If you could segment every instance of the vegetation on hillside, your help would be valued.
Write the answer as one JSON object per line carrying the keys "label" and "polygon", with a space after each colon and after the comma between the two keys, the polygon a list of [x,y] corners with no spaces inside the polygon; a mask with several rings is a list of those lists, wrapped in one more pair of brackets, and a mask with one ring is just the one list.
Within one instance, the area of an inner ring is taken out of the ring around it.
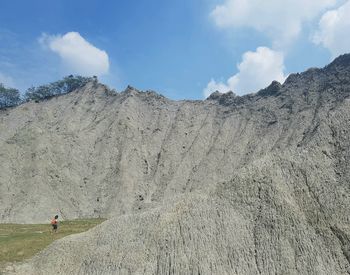
{"label": "vegetation on hillside", "polygon": [[0,85],[0,109],[4,108],[13,107],[25,102],[33,100],[37,102],[43,100],[59,95],[66,94],[84,86],[89,82],[93,81],[97,81],[97,77],[90,77],[76,76],[70,75],[60,80],[47,84],[36,87],[31,87],[27,89],[22,97],[20,93],[17,89],[5,87],[1,82]]}
{"label": "vegetation on hillside", "polygon": [[0,224],[0,267],[8,263],[18,262],[30,258],[56,240],[69,235],[83,232],[88,230],[104,221],[104,219],[88,219],[84,220],[63,221],[59,225],[57,233],[53,233],[50,224]]}
{"label": "vegetation on hillside", "polygon": [[3,108],[15,106],[19,104],[20,104],[21,100],[20,92],[18,90],[13,88],[9,88],[5,87],[1,82],[0,85],[0,109]]}
{"label": "vegetation on hillside", "polygon": [[88,83],[88,82],[93,81],[93,78],[89,77],[76,76],[70,75],[58,81],[36,87],[32,87],[27,90],[24,96],[25,101],[33,100],[38,101],[49,98],[53,96],[69,93],[77,89],[82,87]]}

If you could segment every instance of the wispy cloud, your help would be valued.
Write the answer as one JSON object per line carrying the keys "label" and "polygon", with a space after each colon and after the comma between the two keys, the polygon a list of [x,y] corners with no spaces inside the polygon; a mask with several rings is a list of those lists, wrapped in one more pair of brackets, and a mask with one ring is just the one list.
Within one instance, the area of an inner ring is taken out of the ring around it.
{"label": "wispy cloud", "polygon": [[59,55],[68,73],[75,73],[83,75],[95,75],[99,76],[107,74],[109,71],[109,58],[107,52],[96,47],[83,38],[78,32],[69,32],[63,35],[56,35],[42,34],[39,39],[39,43],[53,52]]}
{"label": "wispy cloud", "polygon": [[286,77],[284,73],[285,66],[284,65],[284,57],[282,52],[272,50],[266,47],[260,47],[254,52],[249,51],[243,54],[242,62],[237,65],[238,73],[229,78],[226,83],[216,81],[212,79],[204,90],[203,92],[205,97],[208,97],[211,93],[216,91],[225,92],[232,91],[240,95],[252,92],[255,92],[271,83],[274,79],[283,83]]}

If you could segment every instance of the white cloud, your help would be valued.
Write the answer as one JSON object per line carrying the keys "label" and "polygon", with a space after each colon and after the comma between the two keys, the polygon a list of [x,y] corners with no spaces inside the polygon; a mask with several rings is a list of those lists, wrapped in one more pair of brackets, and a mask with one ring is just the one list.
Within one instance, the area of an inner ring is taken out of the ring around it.
{"label": "white cloud", "polygon": [[207,85],[207,86],[203,91],[204,97],[207,98],[212,93],[216,91],[218,91],[222,93],[225,93],[231,90],[231,88],[227,85],[221,82],[217,82],[213,79],[211,79],[211,80]]}
{"label": "white cloud", "polygon": [[319,29],[313,37],[313,42],[316,44],[320,44],[329,49],[333,56],[335,57],[341,54],[350,52],[350,37],[349,33],[350,27],[350,1],[347,1],[346,3],[337,9],[331,10],[326,12],[322,17],[319,22]]}
{"label": "white cloud", "polygon": [[258,90],[267,86],[274,80],[276,80],[283,83],[286,77],[284,74],[284,58],[283,53],[272,50],[266,47],[260,47],[254,52],[249,51],[243,54],[242,61],[241,63],[237,65],[238,73],[229,78],[226,83],[218,82],[212,79],[204,90],[203,92],[205,97],[208,97],[211,93],[216,91],[225,92],[232,91],[240,95],[252,92],[257,92]]}
{"label": "white cloud", "polygon": [[11,87],[13,88],[15,86],[12,77],[6,75],[0,72],[0,83],[5,84],[3,85],[7,87]]}
{"label": "white cloud", "polygon": [[302,24],[313,19],[327,8],[334,6],[338,0],[268,0],[226,0],[223,4],[218,6],[211,12],[211,16],[214,20],[217,26],[222,28],[235,27],[250,27],[262,32],[267,33],[273,40],[275,46],[283,46],[289,43],[298,36],[302,28]]}
{"label": "white cloud", "polygon": [[69,73],[75,73],[88,76],[95,75],[100,76],[108,73],[109,69],[109,58],[106,52],[99,49],[87,41],[77,32],[69,32],[64,35],[50,35],[44,34],[39,38],[39,42],[46,47],[47,47],[53,52],[58,54],[69,71]]}

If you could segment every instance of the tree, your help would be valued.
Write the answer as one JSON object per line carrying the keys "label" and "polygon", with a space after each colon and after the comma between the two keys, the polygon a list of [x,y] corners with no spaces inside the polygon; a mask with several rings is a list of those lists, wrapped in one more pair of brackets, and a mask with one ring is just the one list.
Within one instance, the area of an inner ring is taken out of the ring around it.
{"label": "tree", "polygon": [[0,84],[0,109],[3,108],[9,107],[16,106],[21,103],[21,99],[20,94],[18,90],[13,88],[6,88],[1,82]]}
{"label": "tree", "polygon": [[53,96],[69,93],[75,90],[84,86],[89,82],[93,81],[93,78],[89,77],[75,76],[72,75],[65,77],[61,80],[37,87],[32,87],[28,89],[25,94],[25,98],[27,101],[30,100],[38,101],[43,100],[49,98]]}
{"label": "tree", "polygon": [[48,98],[54,95],[53,92],[48,85],[44,85],[37,87],[33,87],[33,86],[26,90],[25,96],[26,100],[32,100],[37,101],[42,100],[46,98]]}

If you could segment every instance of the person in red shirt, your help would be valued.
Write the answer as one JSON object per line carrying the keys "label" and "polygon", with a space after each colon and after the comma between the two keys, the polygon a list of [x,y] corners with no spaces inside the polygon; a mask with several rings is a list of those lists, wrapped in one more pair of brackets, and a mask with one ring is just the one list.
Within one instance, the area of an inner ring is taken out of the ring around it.
{"label": "person in red shirt", "polygon": [[51,221],[52,228],[52,232],[56,233],[58,228],[58,215],[56,215]]}

